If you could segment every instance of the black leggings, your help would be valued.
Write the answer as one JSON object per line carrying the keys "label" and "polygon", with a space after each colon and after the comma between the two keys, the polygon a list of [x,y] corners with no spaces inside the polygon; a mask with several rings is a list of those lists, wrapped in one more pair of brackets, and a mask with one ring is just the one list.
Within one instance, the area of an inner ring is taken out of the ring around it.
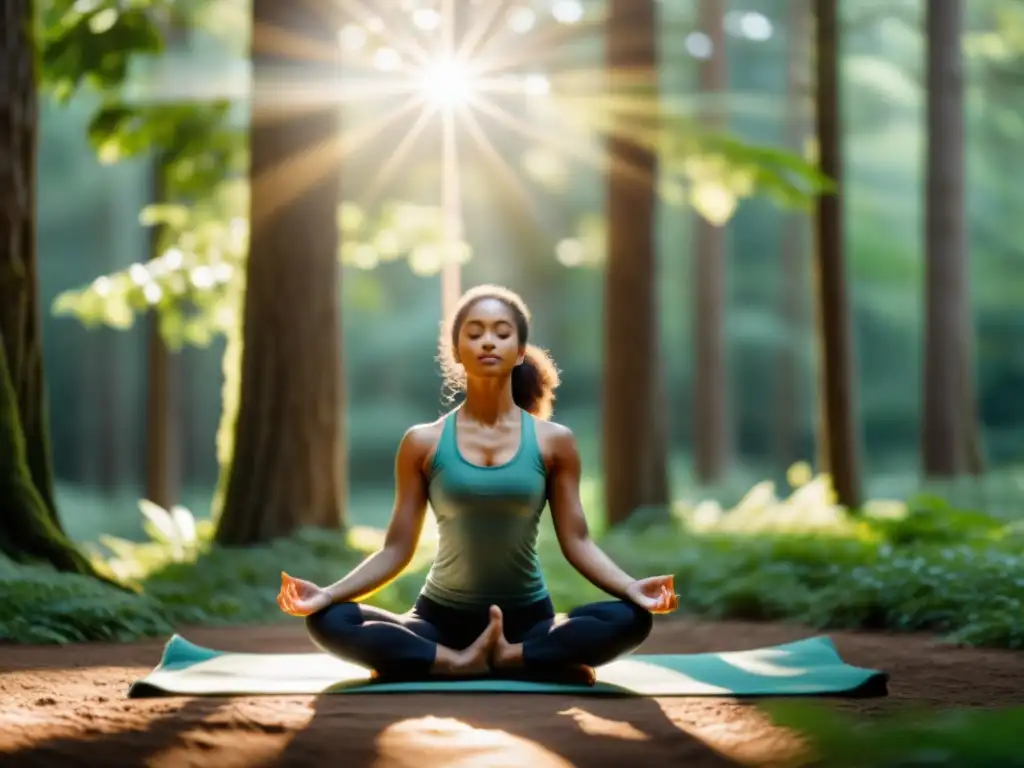
{"label": "black leggings", "polygon": [[[468,647],[483,631],[489,621],[488,607],[475,610],[453,609],[420,596],[411,612],[401,615],[358,603],[338,603],[308,617],[305,623],[315,644],[327,653],[360,664],[388,677],[419,677],[427,675],[434,662],[438,644],[458,651]],[[524,668],[554,668],[566,665],[581,664],[596,667],[633,651],[645,641],[651,631],[653,620],[649,612],[631,603],[617,600],[588,604],[571,611],[566,620],[556,623],[554,609],[549,597],[529,605],[503,611],[503,627],[506,640],[511,643],[522,643]]]}

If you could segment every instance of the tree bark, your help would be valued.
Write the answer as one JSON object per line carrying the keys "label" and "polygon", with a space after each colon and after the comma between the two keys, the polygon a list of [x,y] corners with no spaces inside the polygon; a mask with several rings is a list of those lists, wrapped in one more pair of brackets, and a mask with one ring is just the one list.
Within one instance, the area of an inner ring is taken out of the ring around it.
{"label": "tree bark", "polygon": [[[695,221],[695,245],[693,257],[693,338],[695,354],[694,369],[693,428],[694,473],[699,484],[711,485],[721,481],[727,469],[729,445],[727,405],[728,399],[725,326],[726,280],[726,228],[710,222],[698,215]],[[699,28],[711,40],[711,55],[699,63],[699,89],[702,97],[717,102],[705,117],[706,128],[720,131],[727,123],[727,115],[719,103],[728,87],[727,60],[725,50],[724,16],[725,0],[699,0]]]}
{"label": "tree bark", "polygon": [[[608,167],[607,189],[608,247],[604,292],[605,337],[603,404],[603,442],[606,509],[609,526],[623,521],[640,507],[667,507],[669,497],[663,434],[657,423],[667,417],[662,411],[663,393],[658,382],[660,349],[654,232],[656,161],[654,152],[629,138],[630,134],[644,135],[644,129],[634,124],[613,129],[607,139]],[[610,88],[617,93],[639,73],[657,83],[656,11],[652,0],[611,0],[607,25],[607,69]]]}
{"label": "tree bark", "polygon": [[29,468],[26,442],[20,419],[18,402],[7,362],[5,339],[0,331],[0,550],[14,561],[26,563],[44,562],[62,571],[96,575],[90,563],[69,540],[57,524],[57,519],[37,489]]}
{"label": "tree bark", "polygon": [[839,51],[839,20],[836,0],[814,0],[816,28],[816,124],[821,170],[835,184],[835,190],[818,196],[816,210],[816,255],[815,288],[819,329],[821,390],[822,397],[821,444],[822,469],[830,474],[838,502],[852,509],[861,505],[861,477],[859,435],[856,426],[856,372],[850,315],[844,246],[842,133],[838,63]]}
{"label": "tree bark", "polygon": [[[808,218],[803,212],[791,212],[784,218],[781,248],[781,284],[779,314],[787,338],[780,353],[776,397],[776,458],[779,466],[784,472],[796,461],[806,457],[800,455],[800,432],[804,423],[805,405],[811,392],[803,375],[800,350],[809,326],[809,315],[806,297],[809,293],[808,258]],[[810,122],[808,113],[810,9],[808,0],[790,0],[790,41],[788,47],[787,85],[785,127],[787,144],[793,151],[803,155]]]}
{"label": "tree bark", "polygon": [[38,298],[38,283],[35,248],[36,162],[36,134],[38,119],[34,42],[32,38],[33,4],[30,0],[0,0],[0,85],[0,335],[4,340],[8,369],[25,446],[27,467],[34,486],[54,525],[60,528],[54,498],[53,475],[49,444]]}
{"label": "tree bark", "polygon": [[339,528],[344,497],[344,400],[341,351],[337,213],[341,198],[339,105],[328,98],[300,109],[283,105],[273,84],[288,76],[322,85],[334,72],[322,64],[274,54],[275,40],[286,36],[307,41],[310,49],[335,48],[336,20],[327,17],[329,4],[254,0],[253,87],[251,122],[251,236],[243,314],[241,378],[233,447],[217,534],[219,544],[248,545],[288,535],[301,526]]}
{"label": "tree bark", "polygon": [[60,526],[54,501],[43,371],[37,280],[35,230],[37,98],[33,30],[34,12],[32,0],[0,0],[0,95],[0,551],[18,562],[44,562],[62,571],[97,575],[87,558],[70,541]]}
{"label": "tree bark", "polygon": [[148,319],[146,349],[147,347],[146,454],[145,491],[147,499],[167,509],[179,501],[182,468],[181,455],[181,435],[182,411],[180,404],[179,358],[172,355],[159,331],[159,318],[152,314]]}
{"label": "tree bark", "polygon": [[[146,331],[146,453],[145,492],[146,498],[166,509],[178,502],[182,470],[181,431],[182,418],[179,365],[180,357],[172,354],[159,330],[160,320],[158,314],[150,313]],[[164,166],[164,155],[158,152],[153,160],[151,193],[154,204],[165,201]],[[154,227],[151,233],[151,257],[159,256],[160,228]]]}
{"label": "tree bark", "polygon": [[963,3],[959,0],[935,0],[927,5],[926,16],[927,45],[926,62],[927,121],[925,240],[925,323],[921,449],[925,477],[953,477],[976,468],[980,446],[971,446],[976,440],[977,413],[974,399],[971,321],[965,212],[964,129],[964,79],[961,43],[963,28]]}

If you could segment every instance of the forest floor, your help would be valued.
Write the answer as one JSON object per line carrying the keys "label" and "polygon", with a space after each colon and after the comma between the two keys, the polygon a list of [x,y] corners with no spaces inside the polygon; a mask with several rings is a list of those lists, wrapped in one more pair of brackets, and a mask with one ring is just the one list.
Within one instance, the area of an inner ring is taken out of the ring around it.
{"label": "forest floor", "polygon": [[[685,765],[689,767],[777,764],[792,754],[798,743],[790,733],[771,724],[754,702],[716,698],[629,699],[544,695],[393,695],[126,699],[127,687],[159,662],[163,640],[124,644],[86,644],[70,646],[0,646],[0,766],[30,765],[177,768],[208,763],[219,768],[324,765],[364,766],[525,767]],[[928,637],[875,633],[830,632],[844,660],[853,665],[884,670],[891,675],[888,698],[835,700],[842,709],[876,714],[917,707],[1001,707],[1024,701],[1024,668],[1018,653],[947,647]],[[661,620],[642,652],[697,652],[739,650],[777,644],[817,634],[815,630],[789,625]],[[307,652],[313,650],[299,623],[266,627],[222,629],[181,629],[182,635],[206,647],[250,652]]]}

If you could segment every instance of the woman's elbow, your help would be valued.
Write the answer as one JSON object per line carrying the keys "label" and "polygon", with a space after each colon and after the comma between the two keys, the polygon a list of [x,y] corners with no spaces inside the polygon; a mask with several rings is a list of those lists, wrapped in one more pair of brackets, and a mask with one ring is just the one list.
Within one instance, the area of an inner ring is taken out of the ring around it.
{"label": "woman's elbow", "polygon": [[590,538],[588,533],[584,531],[565,535],[559,538],[560,548],[564,556],[570,563],[575,565],[581,558],[590,542]]}
{"label": "woman's elbow", "polygon": [[397,539],[386,541],[381,550],[381,554],[385,557],[390,567],[389,570],[394,570],[396,576],[407,568],[412,561],[415,553],[415,544],[400,538]]}

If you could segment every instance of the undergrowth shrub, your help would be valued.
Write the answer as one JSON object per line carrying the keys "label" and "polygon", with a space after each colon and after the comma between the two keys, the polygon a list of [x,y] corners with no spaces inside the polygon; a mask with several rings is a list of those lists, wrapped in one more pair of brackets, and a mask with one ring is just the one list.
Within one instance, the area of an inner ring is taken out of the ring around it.
{"label": "undergrowth shrub", "polygon": [[963,710],[906,712],[882,717],[846,714],[818,703],[779,700],[759,705],[776,725],[787,728],[799,735],[805,746],[792,760],[793,765],[818,765],[830,768],[902,768],[912,766],[927,766],[931,768],[1023,768],[1024,764],[1019,745],[1020,734],[1024,724],[1024,707],[999,710]]}
{"label": "undergrowth shrub", "polygon": [[0,556],[0,642],[35,643],[54,643],[101,640],[126,641],[142,637],[166,634],[172,629],[162,605],[151,596],[124,592],[90,577],[59,573],[48,567],[16,564]]}
{"label": "undergrowth shrub", "polygon": [[[710,618],[795,621],[818,627],[937,631],[953,643],[1024,648],[1024,535],[1020,527],[978,512],[955,509],[937,497],[918,497],[907,503],[874,501],[853,515],[834,504],[827,482],[820,478],[803,482],[786,498],[777,497],[771,483],[756,485],[734,509],[724,510],[711,503],[677,507],[669,519],[640,517],[601,536],[602,548],[635,577],[673,572],[682,612]],[[290,620],[275,605],[282,570],[326,586],[338,579],[383,542],[381,532],[357,527],[344,532],[304,530],[289,538],[257,547],[225,549],[212,545],[212,525],[180,508],[166,511],[145,502],[141,506],[150,540],[139,543],[105,536],[90,550],[94,560],[119,578],[142,587],[143,596],[128,595],[85,578],[0,563],[0,641],[53,642],[163,635],[173,627],[192,624],[237,624]],[[569,565],[561,555],[550,519],[544,521],[540,551],[548,586],[559,610],[604,597]],[[428,524],[418,556],[405,575],[366,601],[399,612],[413,603],[432,555],[436,535]]]}

